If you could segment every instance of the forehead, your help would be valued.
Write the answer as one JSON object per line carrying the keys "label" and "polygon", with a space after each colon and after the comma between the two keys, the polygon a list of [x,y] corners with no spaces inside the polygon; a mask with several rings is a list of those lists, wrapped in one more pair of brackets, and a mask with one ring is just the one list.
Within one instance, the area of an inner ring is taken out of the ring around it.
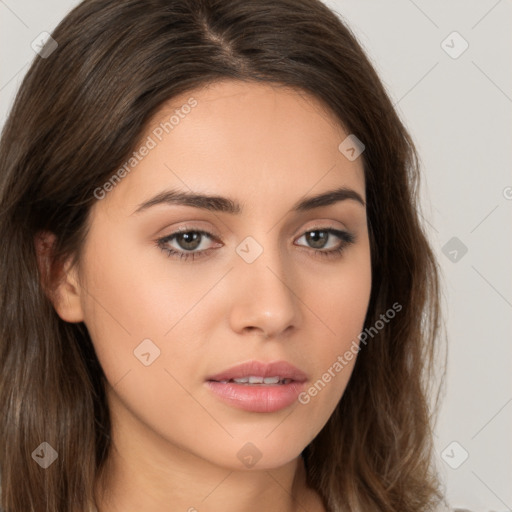
{"label": "forehead", "polygon": [[293,202],[310,191],[317,192],[329,187],[345,185],[357,189],[364,199],[364,173],[361,157],[351,162],[339,151],[339,146],[348,135],[332,113],[317,99],[301,90],[264,83],[225,81],[211,84],[176,97],[164,104],[151,119],[134,150],[140,156],[127,161],[130,170],[106,197],[107,201],[133,210],[142,199],[167,187],[241,197],[244,203],[251,200],[251,191],[275,201],[283,201],[288,195]]}

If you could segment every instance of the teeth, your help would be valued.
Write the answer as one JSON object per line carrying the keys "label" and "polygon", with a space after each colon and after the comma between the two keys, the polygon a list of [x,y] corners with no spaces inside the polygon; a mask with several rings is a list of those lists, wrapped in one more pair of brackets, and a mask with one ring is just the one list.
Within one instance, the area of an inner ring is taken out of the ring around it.
{"label": "teeth", "polygon": [[[243,384],[270,384],[287,383],[290,379],[282,379],[278,376],[272,377],[266,377],[264,378],[260,376],[249,376],[247,377],[232,379],[233,382]],[[227,381],[221,381],[224,383]]]}

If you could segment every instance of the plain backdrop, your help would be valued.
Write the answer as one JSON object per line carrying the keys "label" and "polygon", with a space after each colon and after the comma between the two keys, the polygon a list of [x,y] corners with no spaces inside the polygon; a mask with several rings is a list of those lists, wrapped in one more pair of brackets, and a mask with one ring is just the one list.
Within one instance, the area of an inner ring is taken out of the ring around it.
{"label": "plain backdrop", "polygon": [[[443,476],[450,505],[480,512],[511,510],[512,506],[512,345],[512,281],[511,277],[512,245],[511,233],[512,201],[511,148],[512,144],[512,0],[449,1],[428,0],[325,0],[326,4],[338,13],[355,33],[371,59],[395,104],[397,111],[414,138],[422,160],[423,217],[443,272],[444,309],[448,340],[448,370],[445,393],[436,430],[436,453],[438,466]],[[2,127],[17,90],[30,63],[36,56],[30,44],[42,31],[50,32],[78,0],[0,0],[0,122]]]}

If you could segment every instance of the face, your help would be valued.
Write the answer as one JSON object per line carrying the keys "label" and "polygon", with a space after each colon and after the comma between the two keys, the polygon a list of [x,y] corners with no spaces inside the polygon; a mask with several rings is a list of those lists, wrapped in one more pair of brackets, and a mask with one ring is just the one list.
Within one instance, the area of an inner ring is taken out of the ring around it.
{"label": "face", "polygon": [[[245,469],[251,456],[260,468],[275,468],[296,458],[326,423],[343,393],[356,359],[339,358],[357,344],[369,302],[371,282],[370,252],[365,205],[365,185],[362,158],[349,159],[337,148],[349,135],[313,97],[285,87],[224,81],[173,99],[157,113],[135,150],[139,155],[118,179],[96,192],[99,199],[91,211],[89,232],[81,262],[76,299],[68,297],[58,312],[65,320],[84,320],[109,384],[108,397],[113,417],[135,433],[158,444],[158,455],[180,453],[182,457],[197,457],[226,468]],[[309,199],[342,189],[342,193],[314,201]],[[215,196],[211,200],[185,199],[185,195]],[[249,383],[231,382],[253,376]]]}

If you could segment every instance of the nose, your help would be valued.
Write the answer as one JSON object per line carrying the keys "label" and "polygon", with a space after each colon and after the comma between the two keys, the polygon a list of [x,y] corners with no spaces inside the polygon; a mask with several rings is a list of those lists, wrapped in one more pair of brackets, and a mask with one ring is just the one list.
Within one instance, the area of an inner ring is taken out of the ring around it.
{"label": "nose", "polygon": [[232,273],[233,285],[233,292],[230,308],[230,324],[232,329],[239,334],[261,334],[268,338],[272,338],[290,334],[294,329],[299,328],[302,320],[300,293],[300,284],[297,279],[293,279],[293,269],[288,266],[287,271],[278,250],[271,250],[267,248],[256,260],[251,263],[239,259],[236,264],[236,271]]}

